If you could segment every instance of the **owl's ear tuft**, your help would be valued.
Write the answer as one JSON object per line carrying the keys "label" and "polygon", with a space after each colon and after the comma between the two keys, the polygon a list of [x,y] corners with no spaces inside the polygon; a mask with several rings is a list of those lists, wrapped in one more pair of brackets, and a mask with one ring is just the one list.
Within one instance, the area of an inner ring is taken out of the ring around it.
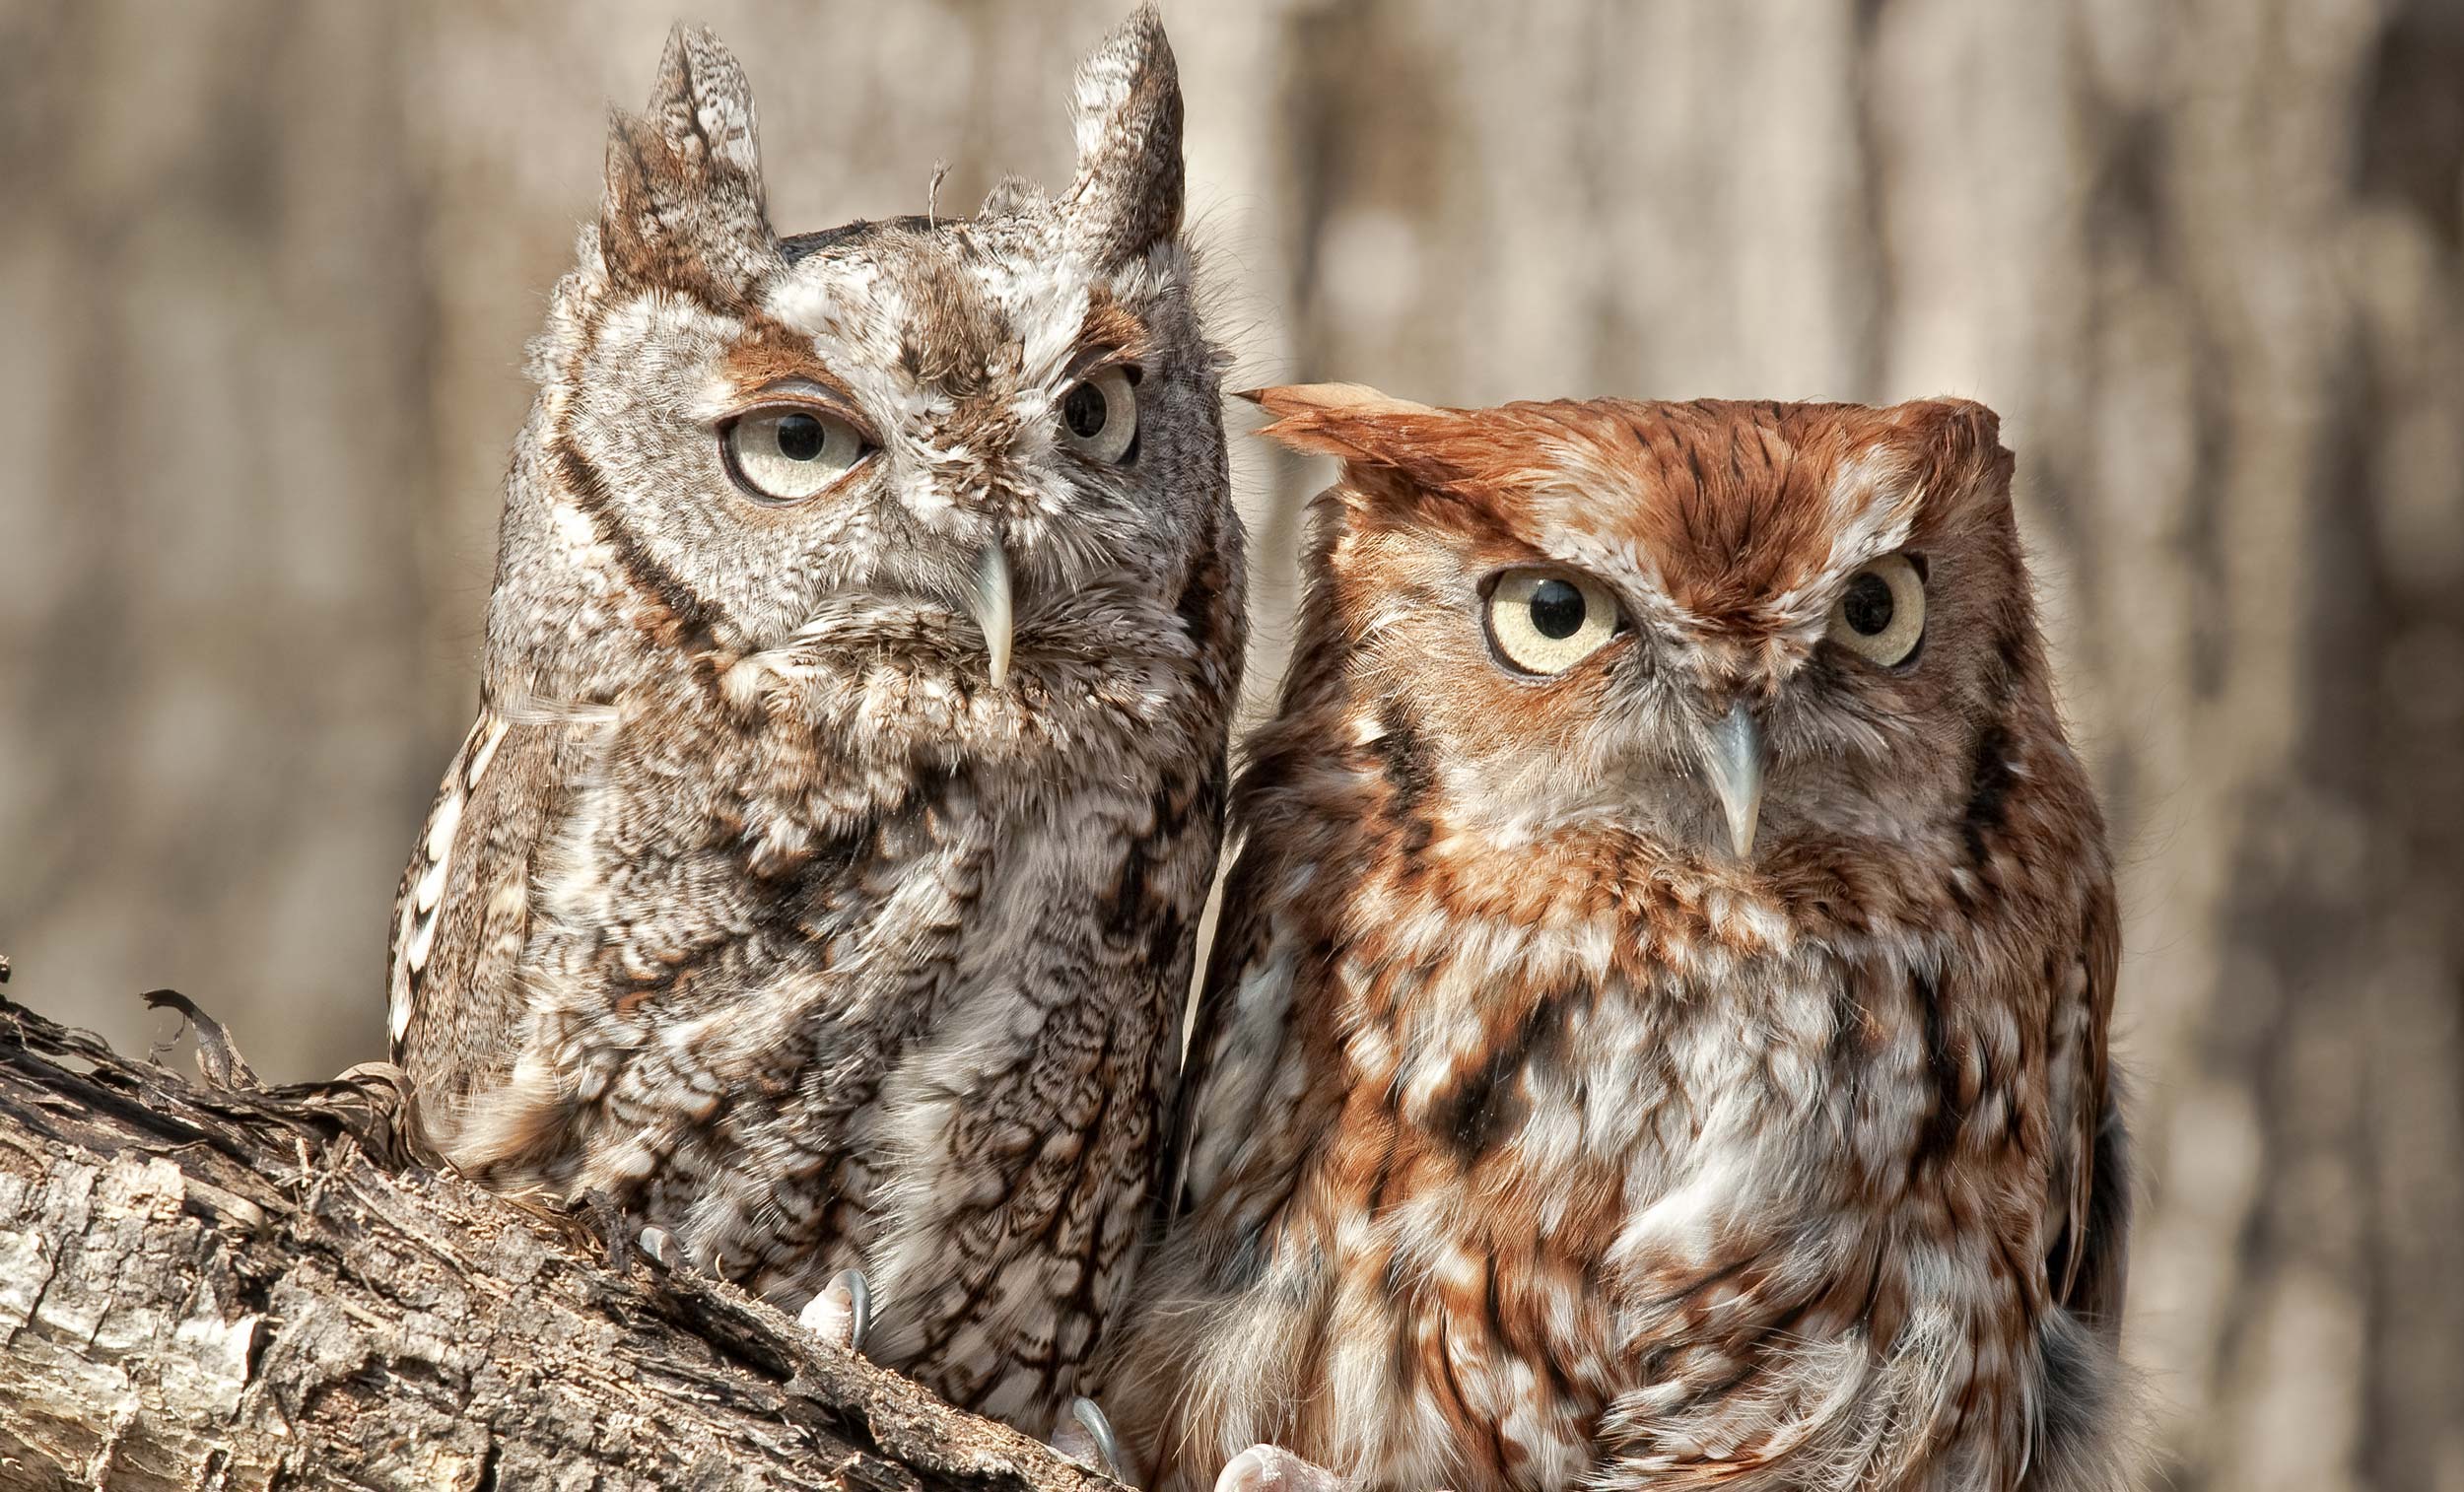
{"label": "owl's ear tuft", "polygon": [[624,282],[674,284],[678,282],[730,301],[779,257],[768,222],[760,169],[756,109],[749,83],[733,55],[709,29],[678,26],[670,33],[648,108],[640,116],[618,114],[611,120],[600,240],[612,277]]}
{"label": "owl's ear tuft", "polygon": [[1970,400],[1947,397],[1908,402],[1891,411],[1903,441],[1923,475],[1926,490],[1949,494],[2007,493],[2014,462],[2013,454],[1999,442],[1999,417],[1991,408]]}
{"label": "owl's ear tuft", "polygon": [[1445,413],[1432,407],[1393,397],[1365,384],[1323,383],[1268,387],[1241,391],[1239,396],[1263,407],[1273,419],[1255,433],[1297,451],[1334,456],[1355,463],[1409,466],[1408,453],[1418,444],[1414,438]]}
{"label": "owl's ear tuft", "polygon": [[980,216],[988,219],[1003,217],[1028,211],[1045,201],[1042,190],[1032,182],[1015,175],[1007,175],[995,183],[987,194],[979,210]]}
{"label": "owl's ear tuft", "polygon": [[1061,206],[1076,239],[1100,266],[1111,268],[1131,262],[1178,234],[1184,210],[1183,102],[1174,56],[1157,10],[1149,0],[1102,41],[1080,65],[1073,87],[1072,116],[1077,162],[1075,179]]}
{"label": "owl's ear tuft", "polygon": [[673,154],[683,158],[706,158],[714,171],[730,173],[757,184],[760,178],[756,103],[748,81],[737,59],[712,30],[678,25],[670,29],[647,113]]}
{"label": "owl's ear tuft", "polygon": [[1399,497],[1415,504],[1433,498],[1482,505],[1519,501],[1518,495],[1560,478],[1569,461],[1579,459],[1589,446],[1567,413],[1581,406],[1522,402],[1484,411],[1436,407],[1395,397],[1360,383],[1324,383],[1262,388],[1242,393],[1274,418],[1256,433],[1298,452],[1334,456],[1343,463],[1338,495],[1376,507]]}

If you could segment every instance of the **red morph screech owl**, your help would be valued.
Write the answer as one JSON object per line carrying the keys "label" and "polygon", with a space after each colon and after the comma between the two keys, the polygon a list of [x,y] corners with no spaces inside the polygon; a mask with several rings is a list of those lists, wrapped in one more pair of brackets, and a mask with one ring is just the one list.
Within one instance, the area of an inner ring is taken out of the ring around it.
{"label": "red morph screech owl", "polygon": [[1363,1492],[1737,1489],[2106,1492],[2130,1483],[2125,1381],[2117,1354],[2129,1184],[2105,1044],[2118,948],[2111,867],[2099,813],[2056,709],[1992,412],[1957,399],[1893,406],[1596,400],[1439,410],[1333,384],[1264,391],[1271,438],[1341,461],[1339,482],[1317,501],[1295,657],[1277,716],[1254,738],[1233,800],[1240,841],[1183,1084],[1172,1222],[1105,1370],[1107,1407],[1155,1492],[1334,1481]]}
{"label": "red morph screech owl", "polygon": [[608,1200],[687,1259],[795,1310],[859,1269],[874,1306],[862,1350],[963,1404],[1044,1432],[1059,1418],[1127,1286],[1152,1198],[1198,927],[1220,844],[1227,730],[1244,645],[1242,533],[1228,491],[1215,351],[1200,331],[1183,221],[1182,102],[1171,48],[1149,6],[1089,56],[1074,85],[1075,180],[1059,195],[1005,180],[971,218],[939,212],[782,237],[768,222],[752,94],[735,59],[706,31],[673,34],[647,112],[614,121],[603,199],[532,352],[539,396],[514,450],[486,637],[479,712],[422,833],[398,900],[390,982],[391,1037],[447,1155],[494,1184]]}

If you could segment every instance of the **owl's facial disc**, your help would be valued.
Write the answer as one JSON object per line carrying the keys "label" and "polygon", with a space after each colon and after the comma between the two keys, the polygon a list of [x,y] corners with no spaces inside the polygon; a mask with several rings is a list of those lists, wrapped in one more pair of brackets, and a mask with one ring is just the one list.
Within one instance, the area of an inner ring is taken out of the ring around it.
{"label": "owl's facial disc", "polygon": [[[1167,663],[1172,688],[1142,693],[1159,712],[1211,682],[1179,664],[1239,602],[1219,580],[1221,550],[1237,548],[1237,517],[1226,502],[1215,357],[1198,324],[1182,221],[1182,104],[1170,51],[1150,6],[1110,36],[1072,90],[1077,171],[1065,193],[1005,179],[972,217],[938,211],[780,236],[766,211],[749,84],[708,34],[678,31],[648,111],[614,121],[601,211],[557,298],[533,363],[544,388],[537,426],[555,525],[554,579],[579,591],[612,565],[630,601],[659,619],[659,646],[726,660],[730,678],[760,683],[767,706],[834,709],[850,676],[923,685],[882,695],[918,720],[957,719],[973,709],[1013,721],[1088,703],[1087,677],[1127,679]],[[572,647],[594,658],[610,649],[597,600],[573,605]]]}

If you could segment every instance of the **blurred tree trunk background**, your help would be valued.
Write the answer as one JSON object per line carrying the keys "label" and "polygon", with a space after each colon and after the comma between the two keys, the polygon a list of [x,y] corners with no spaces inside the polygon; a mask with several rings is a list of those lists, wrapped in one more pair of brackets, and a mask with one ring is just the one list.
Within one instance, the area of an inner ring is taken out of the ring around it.
{"label": "blurred tree trunk background", "polygon": [[[1354,378],[1436,403],[1594,393],[1885,400],[1951,391],[2002,410],[2081,743],[2096,765],[2127,869],[2122,1031],[2147,1169],[2130,1340],[2159,1405],[2150,1430],[2172,1487],[2464,1490],[2464,6],[2449,0],[1604,0],[1181,4],[1167,5],[1189,98],[1192,199],[1241,379]],[[137,989],[176,983],[226,1019],[270,1078],[319,1075],[378,1052],[386,912],[400,862],[469,710],[503,462],[526,400],[520,350],[594,200],[605,104],[643,97],[675,0],[570,5],[0,0],[0,935],[24,999],[144,1050]],[[1005,170],[1062,176],[1068,70],[1128,0],[1027,5],[703,2],[760,91],[775,220],[784,232],[921,209],[935,159],[952,163],[943,204],[971,202]],[[1326,471],[1245,449],[1235,470],[1256,529],[1259,686],[1280,672],[1297,507]]]}

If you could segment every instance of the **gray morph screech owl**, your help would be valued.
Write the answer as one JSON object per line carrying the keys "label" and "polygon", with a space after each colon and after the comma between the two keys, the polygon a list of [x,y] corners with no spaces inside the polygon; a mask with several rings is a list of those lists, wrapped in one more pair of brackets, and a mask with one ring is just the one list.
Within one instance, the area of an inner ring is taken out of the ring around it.
{"label": "gray morph screech owl", "polygon": [[738,64],[707,31],[672,34],[648,113],[613,121],[604,201],[532,351],[539,395],[514,451],[487,629],[480,714],[449,770],[404,880],[393,933],[389,1033],[448,1155],[494,1184],[612,1200],[670,1233],[695,1261],[793,1309],[845,1266],[863,1266],[880,1307],[865,1349],[961,1404],[1040,1429],[1057,1415],[1126,1283],[1149,1201],[1198,916],[1218,855],[1227,723],[1243,658],[1242,533],[1228,494],[1215,352],[1200,334],[1182,224],[1181,101],[1172,53],[1150,7],[1106,38],[1075,80],[1076,179],[1060,197],[1006,180],[971,220],[924,216],[779,238],[766,220],[752,98]]}

